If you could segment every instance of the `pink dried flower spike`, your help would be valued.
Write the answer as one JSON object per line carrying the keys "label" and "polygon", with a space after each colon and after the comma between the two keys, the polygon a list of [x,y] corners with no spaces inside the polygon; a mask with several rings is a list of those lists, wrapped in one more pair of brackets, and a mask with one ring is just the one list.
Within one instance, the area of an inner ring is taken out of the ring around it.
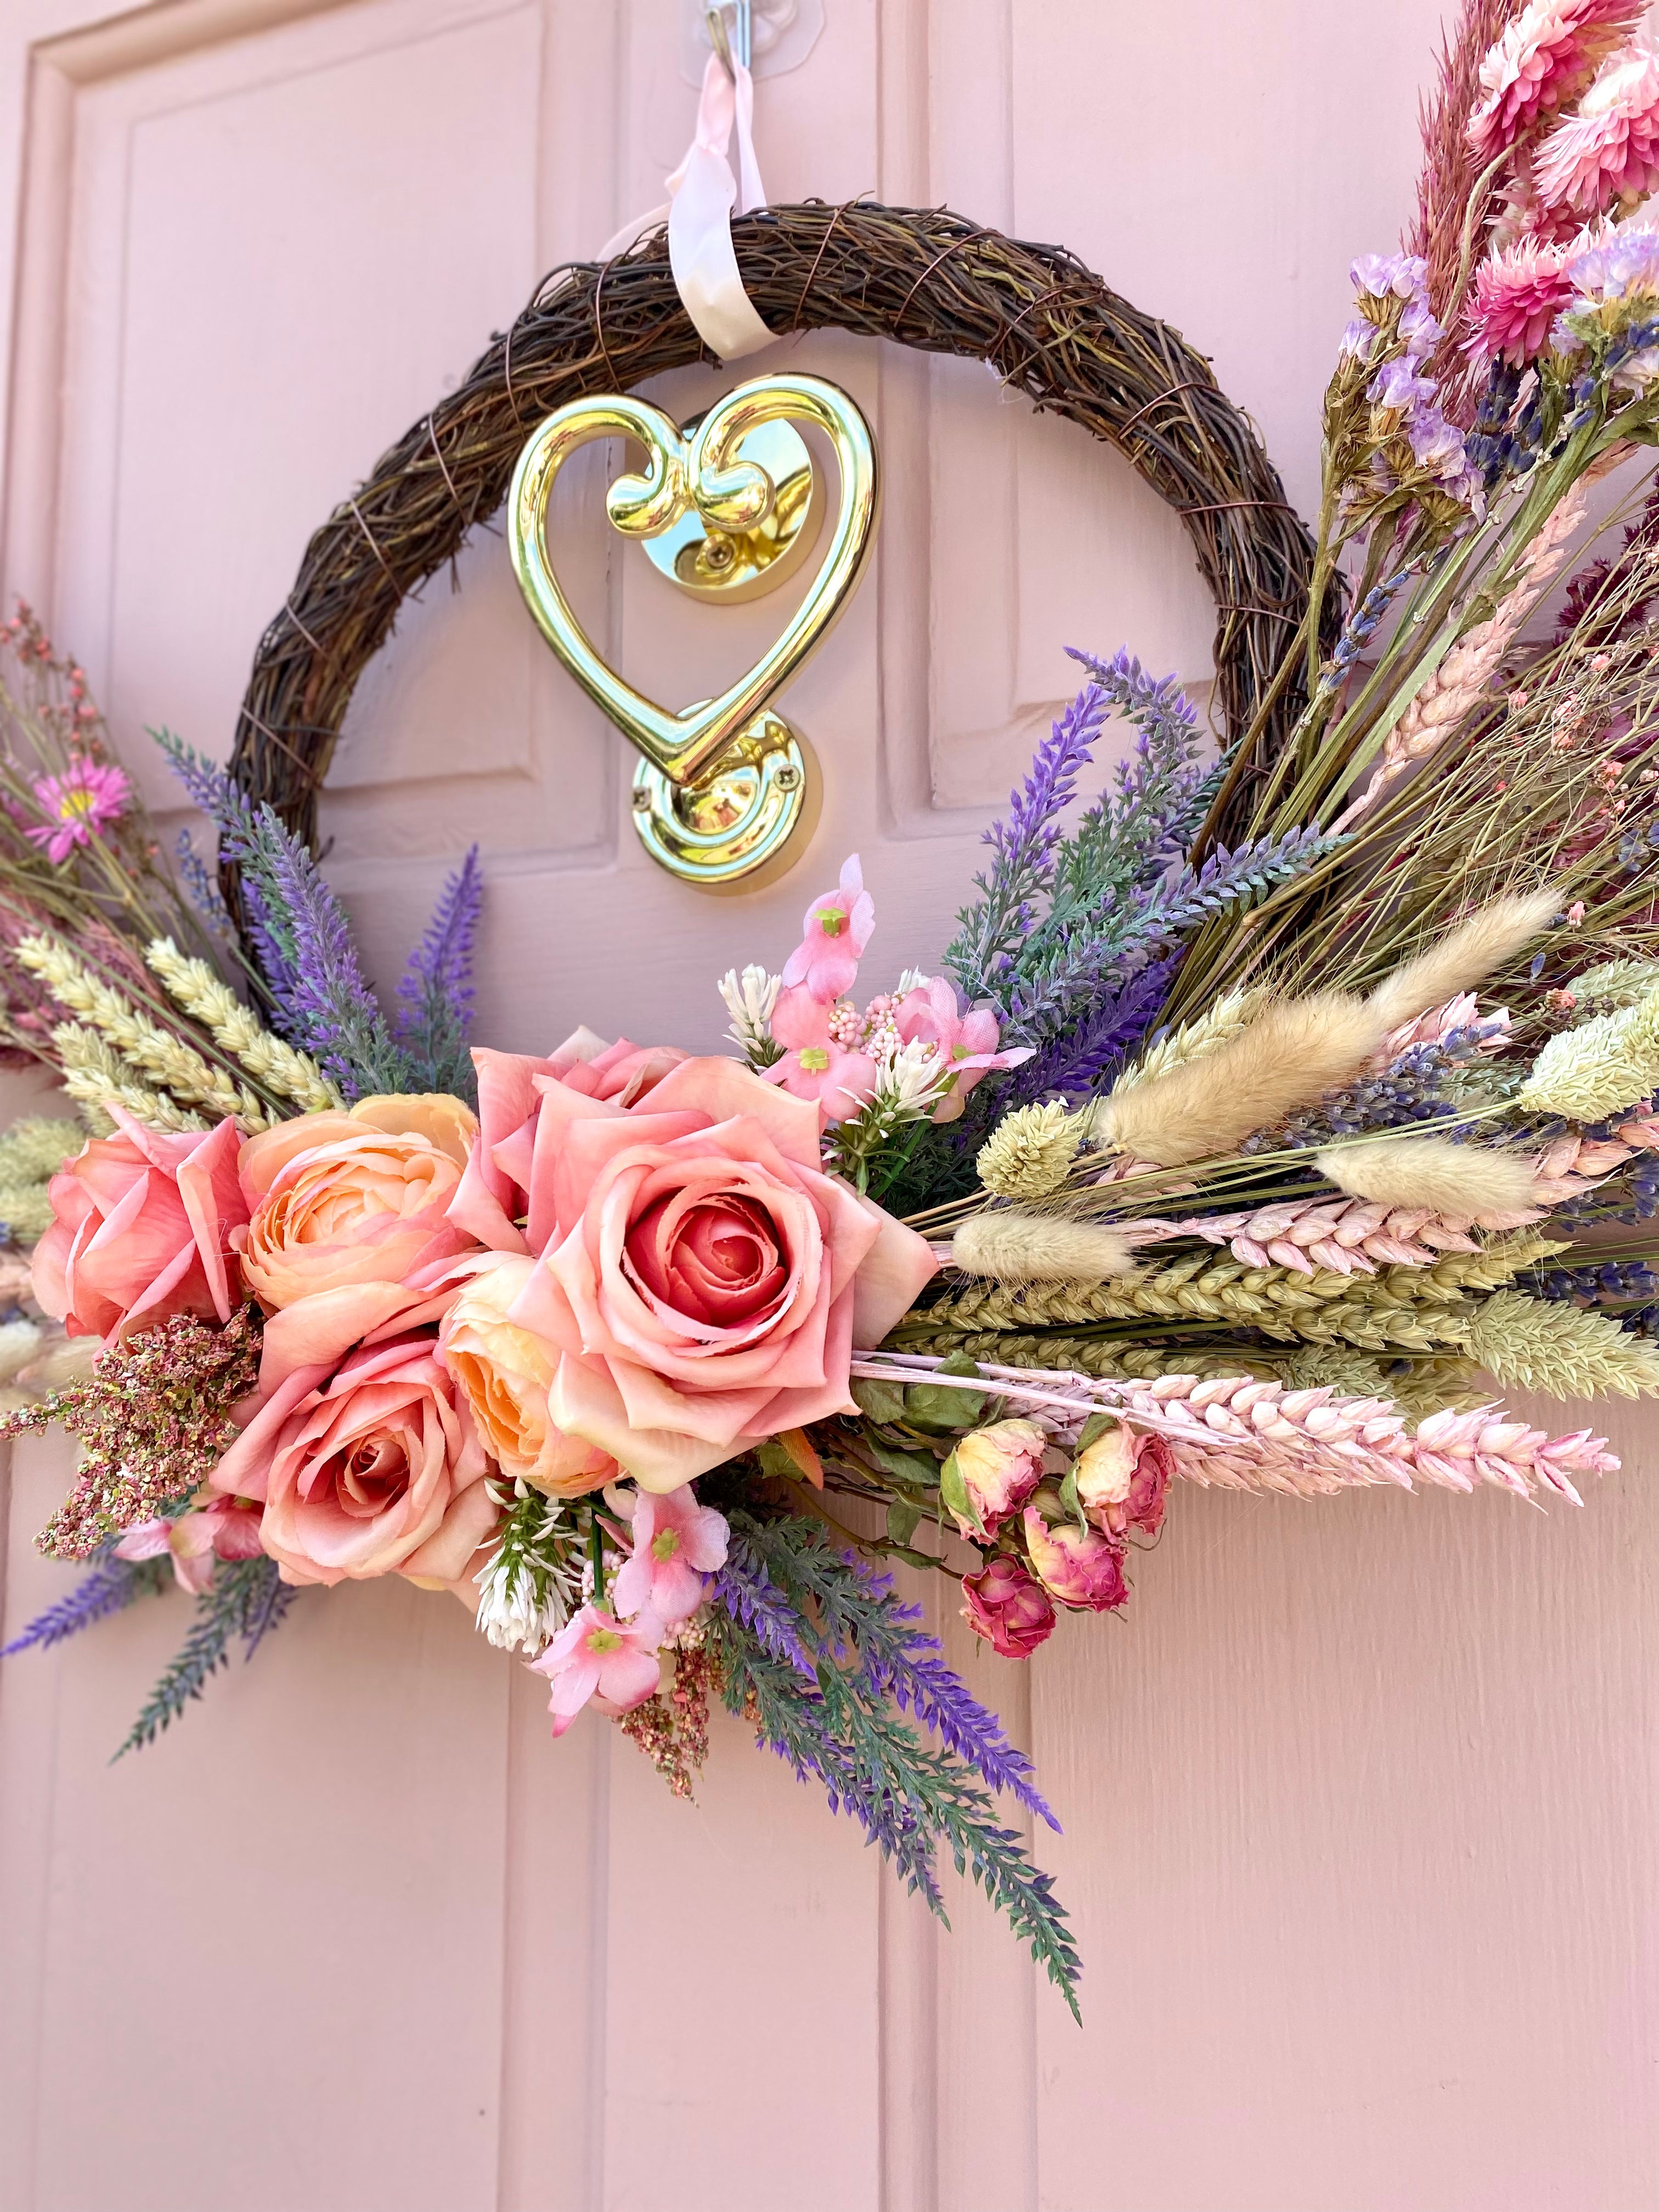
{"label": "pink dried flower spike", "polygon": [[1543,119],[1565,106],[1588,86],[1601,62],[1617,47],[1643,12],[1639,0],[1530,0],[1481,61],[1480,77],[1482,97],[1467,125],[1469,145],[1484,167]]}
{"label": "pink dried flower spike", "polygon": [[1559,125],[1540,149],[1535,168],[1536,190],[1542,210],[1557,232],[1569,233],[1615,205],[1627,212],[1644,198],[1659,179],[1659,57],[1638,51],[1603,70],[1575,113]]}

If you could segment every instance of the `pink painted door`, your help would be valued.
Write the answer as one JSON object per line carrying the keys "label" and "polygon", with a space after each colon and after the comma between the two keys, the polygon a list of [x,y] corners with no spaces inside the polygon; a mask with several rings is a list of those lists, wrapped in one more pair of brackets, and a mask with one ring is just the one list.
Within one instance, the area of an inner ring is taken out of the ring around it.
{"label": "pink painted door", "polygon": [[[9,2212],[1007,2212],[1659,2206],[1654,1450],[1640,1412],[1612,1419],[1627,1467],[1569,1520],[1499,1498],[1181,1499],[1123,1624],[1068,1628],[1022,1674],[945,1640],[1036,1754],[1067,1833],[1048,1848],[1090,1963],[1080,2033],[972,1893],[939,1934],[821,1803],[725,1726],[696,1807],[673,1803],[630,1746],[597,1721],[551,1745],[534,1681],[471,1633],[458,1607],[399,1584],[316,1597],[150,1752],[105,1765],[184,1619],[171,1601],[7,1673],[0,1686],[0,2203]],[[538,276],[653,204],[690,129],[674,0],[170,0],[107,21],[92,0],[10,0],[0,15],[0,300],[8,319],[3,575],[84,658],[127,745],[151,722],[222,753],[255,639],[288,588],[307,532],[522,305]],[[787,949],[803,900],[850,848],[862,851],[888,967],[936,958],[986,821],[1068,682],[1064,644],[1129,645],[1204,694],[1211,615],[1178,527],[1115,458],[1005,396],[982,368],[825,337],[756,357],[839,378],[877,428],[890,491],[876,563],[850,616],[791,696],[829,786],[812,857],[774,891],[705,903],[654,872],[631,836],[623,746],[557,672],[522,611],[500,536],[480,532],[448,590],[411,606],[356,703],[325,810],[331,862],[381,974],[394,969],[447,865],[477,836],[491,879],[483,1035],[539,1048],[577,1023],[710,1046],[722,1024],[713,975]],[[1316,467],[1316,410],[1354,251],[1389,243],[1407,205],[1437,0],[1195,0],[1176,10],[1112,0],[823,0],[824,30],[799,66],[761,83],[757,141],[773,194],[950,204],[1028,237],[1060,240],[1211,354],[1306,507]],[[644,689],[691,697],[769,635],[775,603],[722,616],[684,605],[599,527],[592,471],[572,491],[566,551],[585,612]],[[30,1548],[68,1465],[47,1446],[15,1453],[4,1524],[9,1628],[63,1583]],[[723,381],[688,374],[658,396],[689,412]]]}

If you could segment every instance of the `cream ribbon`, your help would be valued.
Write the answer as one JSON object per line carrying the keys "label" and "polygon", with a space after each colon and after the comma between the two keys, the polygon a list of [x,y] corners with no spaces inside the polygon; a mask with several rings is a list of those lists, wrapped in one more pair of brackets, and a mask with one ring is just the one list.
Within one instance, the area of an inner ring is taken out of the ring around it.
{"label": "cream ribbon", "polygon": [[[742,357],[773,342],[773,337],[743,289],[729,227],[732,212],[747,213],[766,203],[752,140],[753,82],[749,69],[738,62],[730,75],[718,56],[711,54],[705,70],[693,141],[680,165],[666,180],[671,202],[625,227],[602,250],[607,260],[667,216],[671,267],[682,301],[702,339],[723,362]],[[734,176],[729,153],[735,125],[738,169]]]}

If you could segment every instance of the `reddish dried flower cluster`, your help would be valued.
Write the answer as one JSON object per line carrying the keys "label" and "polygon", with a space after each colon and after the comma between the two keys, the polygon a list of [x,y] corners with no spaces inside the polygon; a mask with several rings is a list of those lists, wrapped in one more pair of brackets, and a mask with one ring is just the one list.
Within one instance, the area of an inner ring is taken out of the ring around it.
{"label": "reddish dried flower cluster", "polygon": [[651,1761],[675,1796],[689,1800],[708,1754],[711,1697],[723,1687],[724,1677],[717,1662],[699,1638],[693,1643],[688,1632],[682,1632],[685,1639],[673,1655],[673,1683],[667,1693],[659,1692],[623,1715],[618,1725]]}
{"label": "reddish dried flower cluster", "polygon": [[0,1418],[0,1437],[61,1423],[83,1443],[83,1458],[74,1487],[37,1540],[41,1552],[59,1559],[85,1559],[111,1537],[195,1493],[234,1436],[229,1409],[252,1389],[260,1345],[251,1308],[243,1308],[221,1329],[187,1315],[166,1321],[125,1345],[104,1352],[88,1383]]}

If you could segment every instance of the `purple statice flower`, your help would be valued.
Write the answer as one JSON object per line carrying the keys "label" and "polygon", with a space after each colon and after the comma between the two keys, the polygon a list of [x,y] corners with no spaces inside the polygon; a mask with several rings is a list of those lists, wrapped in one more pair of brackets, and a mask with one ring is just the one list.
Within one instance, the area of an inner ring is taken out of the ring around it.
{"label": "purple statice flower", "polygon": [[1420,374],[1417,362],[1409,356],[1396,356],[1382,368],[1368,388],[1368,398],[1378,407],[1407,414],[1427,403],[1431,407],[1438,392],[1433,379]]}
{"label": "purple statice flower", "polygon": [[447,881],[420,945],[413,951],[397,993],[400,1002],[396,1038],[414,1061],[423,1088],[471,1096],[475,1078],[467,1047],[475,997],[472,978],[475,942],[482,908],[482,872],[476,843]]}

